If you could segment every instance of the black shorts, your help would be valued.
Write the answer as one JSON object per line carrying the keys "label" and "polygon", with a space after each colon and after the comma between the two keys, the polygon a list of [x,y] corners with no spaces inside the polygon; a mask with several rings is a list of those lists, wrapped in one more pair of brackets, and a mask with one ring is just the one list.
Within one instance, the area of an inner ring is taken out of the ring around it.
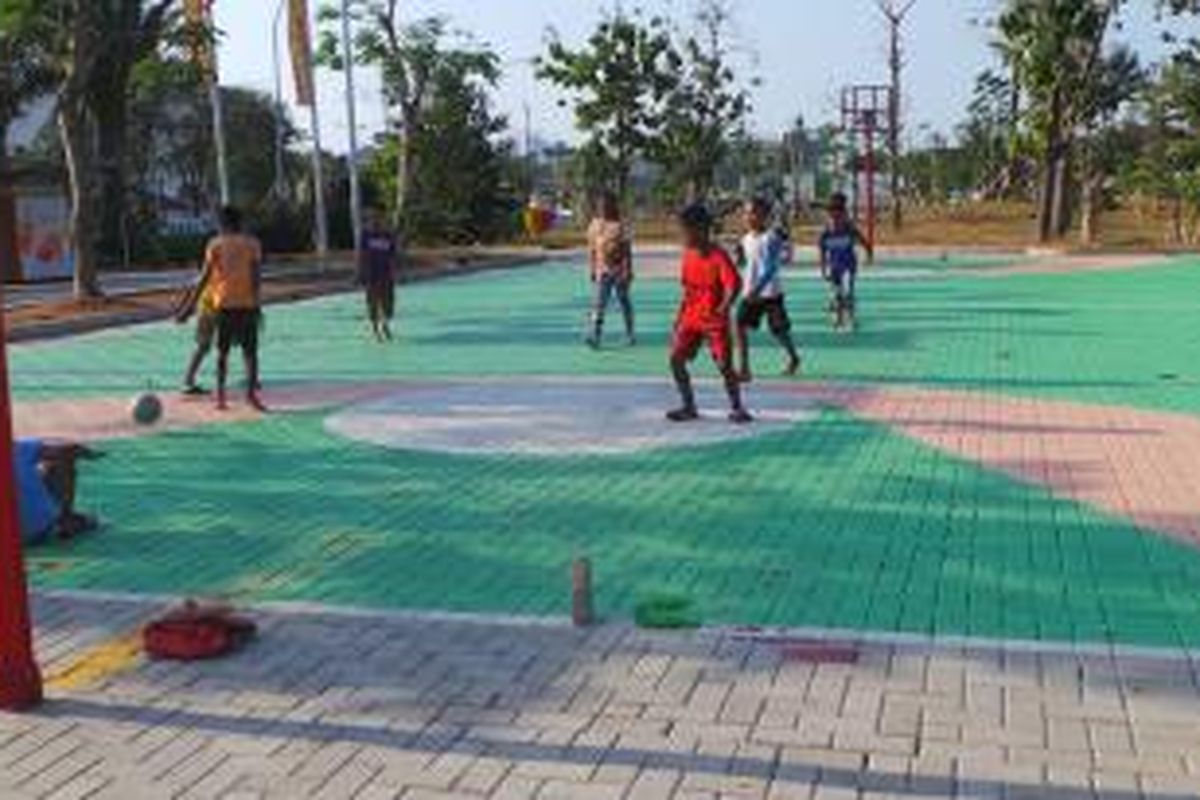
{"label": "black shorts", "polygon": [[389,321],[394,317],[395,301],[395,283],[389,280],[372,282],[366,284],[366,294],[369,316],[372,321]]}
{"label": "black shorts", "polygon": [[220,353],[226,354],[236,346],[250,354],[256,354],[258,349],[258,339],[262,312],[258,309],[223,309],[217,313],[217,345]]}
{"label": "black shorts", "polygon": [[743,301],[738,309],[737,322],[739,327],[748,329],[759,330],[765,316],[770,331],[776,334],[782,334],[789,333],[793,327],[788,314],[783,296],[770,298],[761,298]]}

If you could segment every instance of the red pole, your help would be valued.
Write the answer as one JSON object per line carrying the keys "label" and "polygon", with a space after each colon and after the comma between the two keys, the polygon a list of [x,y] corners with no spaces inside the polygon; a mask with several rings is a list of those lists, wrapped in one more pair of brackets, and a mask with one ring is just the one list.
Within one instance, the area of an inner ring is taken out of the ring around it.
{"label": "red pole", "polygon": [[876,229],[875,182],[874,127],[873,118],[868,120],[866,128],[866,163],[867,185],[866,189],[867,201],[867,238],[873,248],[875,244]]}
{"label": "red pole", "polygon": [[[7,341],[4,318],[0,312],[0,710],[13,711],[27,710],[41,702],[43,696],[41,675],[34,657],[27,582],[22,547],[14,469],[14,447],[7,359]],[[4,293],[0,288],[0,303]]]}

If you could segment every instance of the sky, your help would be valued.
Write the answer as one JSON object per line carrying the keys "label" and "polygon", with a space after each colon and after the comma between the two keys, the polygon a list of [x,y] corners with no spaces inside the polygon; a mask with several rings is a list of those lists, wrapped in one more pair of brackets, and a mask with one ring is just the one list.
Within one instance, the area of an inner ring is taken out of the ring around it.
{"label": "sky", "polygon": [[[839,87],[852,83],[886,83],[887,30],[873,0],[732,0],[736,17],[729,30],[739,49],[744,74],[760,77],[751,125],[759,135],[779,135],[801,113],[811,124],[836,120]],[[506,76],[494,96],[497,109],[508,116],[518,138],[523,135],[527,106],[533,135],[541,141],[579,140],[569,110],[558,107],[559,92],[535,80],[530,60],[544,50],[548,32],[554,30],[567,42],[582,42],[611,0],[404,0],[402,7],[410,21],[429,15],[447,15],[453,26],[492,46],[502,57]],[[909,137],[919,140],[935,131],[947,133],[961,120],[977,73],[993,63],[986,23],[999,0],[916,0],[906,27],[905,117]],[[271,22],[279,0],[217,0],[217,24],[225,33],[220,53],[223,82],[274,92]],[[318,78],[324,147],[341,151],[348,140],[342,75],[322,73]],[[1162,53],[1152,0],[1135,0],[1118,36],[1152,59]],[[377,75],[358,72],[359,141],[367,141],[384,126],[385,117]],[[686,20],[696,0],[642,0],[641,7]],[[284,96],[290,100],[292,89],[284,39]],[[307,111],[297,110],[296,120],[307,127]],[[1200,24],[1187,22],[1187,30],[1200,36]],[[328,0],[310,0],[314,17],[317,4]]]}

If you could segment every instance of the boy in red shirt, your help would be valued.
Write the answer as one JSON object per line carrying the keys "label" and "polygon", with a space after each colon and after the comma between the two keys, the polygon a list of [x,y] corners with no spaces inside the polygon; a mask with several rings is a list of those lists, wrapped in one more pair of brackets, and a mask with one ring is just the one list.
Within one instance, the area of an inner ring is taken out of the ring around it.
{"label": "boy in red shirt", "polygon": [[667,418],[673,422],[685,422],[698,419],[699,415],[688,367],[703,344],[707,343],[713,358],[722,375],[731,406],[730,421],[736,424],[752,423],[752,416],[743,408],[740,383],[733,366],[731,327],[731,309],[740,292],[741,279],[728,254],[712,240],[713,216],[703,204],[692,204],[681,213],[680,222],[685,250],[681,267],[684,294],[674,330],[671,360],[672,373],[683,402],[682,407],[668,413]]}

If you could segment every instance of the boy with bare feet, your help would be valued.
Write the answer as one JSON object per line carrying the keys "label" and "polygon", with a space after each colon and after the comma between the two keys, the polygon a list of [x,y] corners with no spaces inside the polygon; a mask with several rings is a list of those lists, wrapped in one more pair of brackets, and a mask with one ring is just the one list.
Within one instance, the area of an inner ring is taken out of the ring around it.
{"label": "boy with bare feet", "polygon": [[673,422],[686,422],[698,419],[699,414],[688,366],[703,345],[707,344],[724,381],[731,408],[729,420],[738,425],[754,421],[743,405],[740,382],[734,368],[730,327],[730,313],[741,287],[741,279],[728,254],[712,240],[713,214],[702,204],[692,204],[680,214],[680,224],[684,247],[681,274],[683,298],[675,326],[670,364],[683,406],[668,413],[667,418]]}
{"label": "boy with bare feet", "polygon": [[201,297],[207,292],[213,307],[216,311],[218,360],[217,365],[217,407],[223,410],[228,407],[226,391],[229,353],[235,347],[241,349],[244,357],[247,382],[247,402],[260,412],[266,410],[259,397],[259,371],[258,346],[261,321],[261,282],[262,250],[258,239],[242,232],[242,214],[237,208],[227,207],[222,209],[219,216],[220,232],[207,246],[203,271],[194,296]]}

